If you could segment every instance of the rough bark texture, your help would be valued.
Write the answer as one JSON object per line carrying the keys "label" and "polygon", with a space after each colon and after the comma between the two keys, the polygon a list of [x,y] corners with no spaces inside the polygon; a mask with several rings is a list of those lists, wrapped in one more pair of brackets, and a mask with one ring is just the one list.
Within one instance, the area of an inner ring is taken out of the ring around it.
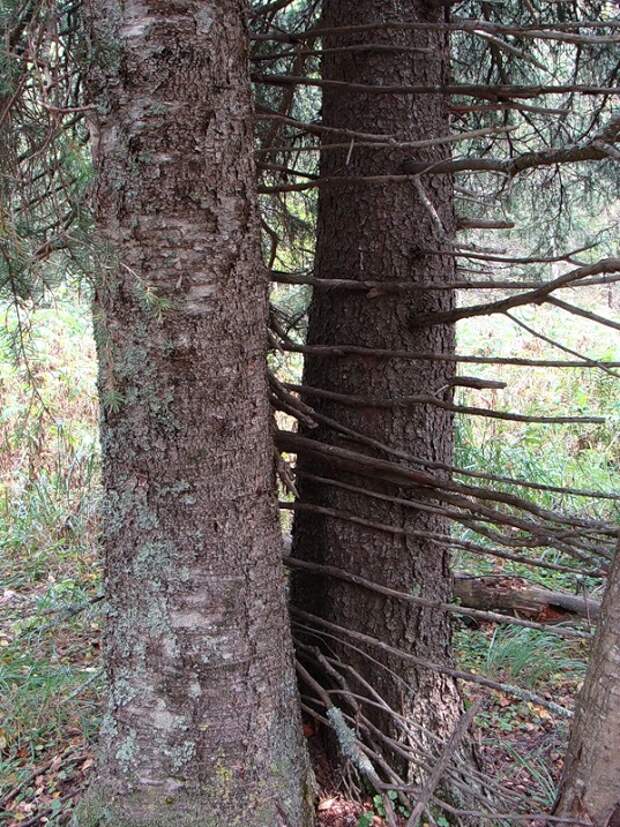
{"label": "rough bark texture", "polygon": [[[344,183],[320,189],[316,276],[385,281],[446,281],[454,277],[453,258],[427,253],[443,247],[455,231],[451,179],[447,176],[427,178],[421,182],[443,228],[439,228],[414,184],[346,185],[346,177],[398,173],[408,153],[401,149],[368,149],[351,146],[349,150],[323,152],[321,176],[341,176]],[[347,522],[298,511],[294,522],[292,555],[354,571],[385,585],[447,602],[452,594],[447,552],[429,541],[391,536]],[[414,332],[409,323],[414,315],[453,307],[451,291],[418,293],[411,299],[373,289],[370,294],[316,289],[310,307],[308,344],[354,344],[373,348],[453,352],[454,331],[445,325]],[[293,595],[297,606],[436,661],[450,662],[450,631],[447,616],[391,601],[344,583],[305,573],[295,573]],[[368,33],[326,38],[326,46],[384,42],[405,47],[404,52],[366,51],[333,52],[323,57],[323,77],[366,84],[436,85],[446,81],[448,50],[444,33],[376,30]],[[448,104],[442,95],[405,96],[372,94],[328,88],[323,93],[323,124],[392,136],[404,142],[448,134]],[[303,382],[313,387],[383,398],[425,393],[440,393],[453,374],[447,362],[419,363],[354,356],[322,358],[307,355]],[[386,410],[349,407],[308,395],[307,403],[348,427],[422,457],[449,463],[452,452],[452,414],[427,405]],[[348,658],[395,709],[439,735],[449,735],[461,711],[459,694],[452,679],[388,660],[385,664],[409,684],[344,649]],[[301,499],[394,525],[430,531],[446,531],[442,517],[367,498],[300,478]],[[325,0],[323,25],[328,27],[388,20],[442,21],[445,6],[432,3],[376,0]],[[345,447],[352,444],[327,426],[305,434]],[[419,159],[426,162],[446,158],[445,148],[420,152]],[[301,457],[300,470],[324,473],[327,469]],[[368,488],[369,481],[348,474],[346,480]],[[405,51],[410,47],[425,47],[429,53]]]}
{"label": "rough bark texture", "polygon": [[597,636],[591,656],[587,675],[579,698],[573,723],[555,815],[575,818],[598,827],[620,827],[620,551],[610,572],[606,594],[603,600]]}
{"label": "rough bark texture", "polygon": [[248,79],[244,4],[238,0],[92,0],[90,91],[96,106],[92,133],[97,174],[95,196],[103,269],[97,288],[95,323],[100,363],[101,431],[105,500],[103,533],[108,616],[104,647],[110,697],[102,728],[98,777],[75,820],[80,825],[195,827],[301,827],[312,821],[306,799],[308,772],[300,725],[288,627],[275,495],[266,374],[267,279],[260,261],[255,208],[251,97]]}

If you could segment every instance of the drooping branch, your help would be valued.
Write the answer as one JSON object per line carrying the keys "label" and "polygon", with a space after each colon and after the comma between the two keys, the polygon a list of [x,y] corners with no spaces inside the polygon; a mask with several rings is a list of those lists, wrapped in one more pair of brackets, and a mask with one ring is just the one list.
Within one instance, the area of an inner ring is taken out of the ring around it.
{"label": "drooping branch", "polygon": [[411,328],[420,328],[438,324],[449,324],[462,319],[504,313],[517,307],[529,304],[540,304],[545,302],[553,291],[562,287],[571,286],[584,278],[604,273],[608,274],[620,272],[620,258],[613,257],[599,260],[595,264],[580,267],[562,275],[531,291],[513,296],[494,302],[464,307],[444,312],[424,314],[417,314],[410,319]]}
{"label": "drooping branch", "polygon": [[[305,413],[309,411],[312,419],[323,422],[338,431],[351,436],[354,440],[378,449],[388,454],[424,467],[447,471],[458,475],[507,484],[534,488],[539,490],[556,492],[560,494],[615,500],[620,500],[620,493],[567,488],[465,469],[453,465],[415,456],[407,452],[361,434],[314,410],[304,406]],[[297,452],[297,448],[303,450],[319,453],[343,460],[355,462],[360,456],[363,463],[367,459],[366,455],[350,452],[310,440],[288,431],[279,431],[276,435],[276,442],[284,451]],[[544,517],[553,518],[553,513],[543,511],[532,503],[510,494],[489,489],[468,486],[456,490],[504,502],[515,507],[529,510]],[[562,523],[567,520],[566,515],[556,515]],[[576,525],[584,525],[583,521],[578,521]]]}
{"label": "drooping branch", "polygon": [[[577,551],[579,544],[575,542],[576,524],[584,523],[567,515],[557,514],[510,493],[466,485],[387,460],[381,459],[335,445],[326,444],[286,431],[277,431],[276,443],[282,451],[312,456],[333,467],[404,487],[417,489],[418,496],[435,496],[446,502],[471,511],[474,516],[488,517],[491,522],[513,526],[533,535],[535,539],[529,543],[522,539],[507,544],[517,547],[547,545],[551,542],[557,548],[584,560],[584,555]],[[556,529],[486,506],[483,501],[497,502],[548,520],[556,524]],[[618,533],[616,528],[600,523],[592,527],[615,539]],[[601,546],[593,552],[604,560],[612,559],[613,553]],[[567,528],[572,525],[571,529],[558,536],[557,525]],[[367,496],[386,496],[369,490]],[[570,543],[562,539],[565,533]],[[591,553],[585,557],[590,562]],[[476,498],[477,502],[472,502],[471,497]]]}
{"label": "drooping branch", "polygon": [[[293,416],[309,423],[314,428],[320,421],[334,430],[350,437],[355,441],[377,449],[384,454],[408,461],[425,468],[433,468],[461,476],[565,495],[607,500],[620,500],[620,494],[608,491],[580,489],[566,486],[560,486],[468,469],[426,458],[416,457],[409,452],[369,437],[316,410],[286,389],[282,383],[278,383],[278,393],[275,405]],[[574,520],[566,515],[558,515],[542,510],[529,501],[486,489],[466,487],[463,492],[502,501],[530,511],[546,519],[558,519],[576,526],[586,525],[582,520]]]}
{"label": "drooping branch", "polygon": [[384,642],[366,634],[340,626],[308,612],[292,607],[291,611],[293,616],[314,626],[327,630],[338,637],[342,636],[379,650],[438,673],[447,675],[467,683],[476,684],[490,689],[497,690],[525,701],[531,702],[550,710],[560,718],[572,718],[572,712],[566,708],[546,699],[537,693],[509,684],[493,680],[484,676],[462,670],[453,669],[441,663],[434,662],[389,645]]}
{"label": "drooping branch", "polygon": [[304,385],[289,384],[285,386],[306,395],[336,401],[342,404],[356,407],[381,408],[407,407],[412,405],[423,404],[432,406],[459,413],[504,420],[545,424],[568,424],[581,423],[600,424],[605,423],[606,418],[599,416],[536,416],[469,406],[458,405],[429,395],[424,395],[383,399],[336,392]]}
{"label": "drooping branch", "polygon": [[[283,559],[287,566],[314,572],[329,577],[336,577],[358,587],[366,589],[389,598],[403,601],[428,608],[472,618],[482,622],[511,625],[547,631],[562,638],[582,638],[589,639],[593,637],[588,633],[573,629],[555,627],[518,617],[513,617],[490,611],[473,608],[466,602],[462,604],[441,602],[399,591],[371,581],[359,575],[334,566],[320,564],[287,556]],[[461,600],[465,595],[465,589],[459,590],[459,581],[456,580],[456,594]],[[599,608],[593,601],[588,601],[592,608],[592,618],[596,617],[594,605]],[[575,600],[580,599],[570,595]]]}

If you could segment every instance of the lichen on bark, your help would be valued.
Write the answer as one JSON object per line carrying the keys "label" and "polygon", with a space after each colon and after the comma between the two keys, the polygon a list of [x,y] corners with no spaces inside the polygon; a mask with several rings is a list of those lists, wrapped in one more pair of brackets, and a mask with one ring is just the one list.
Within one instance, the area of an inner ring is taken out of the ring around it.
{"label": "lichen on bark", "polygon": [[107,617],[103,648],[110,692],[101,733],[97,778],[74,817],[79,827],[110,824],[116,827],[181,827],[185,825],[271,827],[283,819],[293,827],[306,827],[312,816],[305,796],[309,771],[300,725],[287,618],[273,470],[266,365],[267,277],[260,260],[252,143],[252,115],[242,0],[177,0],[171,5],[152,0],[92,0],[86,18],[92,43],[88,85],[92,102],[91,133],[97,175],[94,190],[100,260],[95,303],[105,504],[102,514]]}

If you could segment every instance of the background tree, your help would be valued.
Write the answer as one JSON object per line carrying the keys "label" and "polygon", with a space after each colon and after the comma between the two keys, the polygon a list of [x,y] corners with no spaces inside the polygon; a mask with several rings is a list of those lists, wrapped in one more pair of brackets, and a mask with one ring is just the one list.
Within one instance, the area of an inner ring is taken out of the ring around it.
{"label": "background tree", "polygon": [[[433,252],[449,245],[455,230],[451,179],[443,176],[430,187],[418,181],[382,186],[356,186],[356,179],[394,175],[411,153],[410,143],[426,139],[431,143],[420,155],[429,164],[449,158],[447,145],[435,142],[449,134],[449,115],[446,98],[439,93],[420,96],[375,93],[372,87],[444,86],[449,70],[448,42],[445,31],[395,31],[380,25],[403,20],[444,21],[444,7],[369,2],[324,2],[320,26],[336,33],[324,36],[322,123],[335,131],[324,136],[319,175],[332,182],[319,190],[315,276],[375,282],[374,294],[316,287],[309,310],[307,345],[355,345],[367,349],[454,353],[454,332],[448,325],[414,332],[409,321],[416,313],[451,309],[455,297],[451,291],[421,291],[407,300],[390,289],[389,282],[450,282],[454,277],[454,257]],[[401,488],[352,473],[327,474],[324,463],[302,454],[298,470],[300,501],[294,518],[292,556],[357,572],[378,583],[446,602],[451,593],[447,548],[436,547],[429,535],[447,531],[447,520],[436,509],[403,505]],[[302,399],[313,407],[318,424],[311,437],[342,447],[351,447],[351,432],[390,446],[395,450],[449,464],[452,457],[453,413],[427,405],[376,406],[363,401],[371,396],[389,405],[390,399],[418,394],[443,396],[452,385],[455,364],[442,360],[421,365],[405,359],[349,354],[323,356],[309,352],[305,359]],[[450,663],[449,618],[410,604],[394,602],[340,580],[303,571],[294,574],[293,606],[439,663]],[[363,654],[348,653],[347,658],[365,680],[370,680],[389,706],[410,721],[409,741],[420,741],[420,725],[440,736],[450,732],[461,711],[454,679],[388,658],[381,673]],[[348,127],[372,135],[399,136],[380,148],[332,137]],[[379,23],[379,30],[346,34],[346,27]],[[343,518],[318,514],[312,505],[336,510]],[[377,532],[372,523],[398,527],[398,533]],[[372,456],[383,456],[381,450],[366,447],[359,449]],[[353,522],[362,516],[371,523]]]}
{"label": "background tree", "polygon": [[[314,658],[314,668],[328,684],[344,674],[366,700],[370,729],[390,704],[416,710],[422,723],[427,699],[433,696],[431,730],[446,733],[458,712],[457,694],[435,692],[437,686],[450,686],[449,628],[445,614],[450,585],[447,551],[460,549],[533,567],[547,568],[550,552],[564,571],[591,575],[612,556],[614,528],[590,525],[577,500],[572,512],[561,498],[589,492],[532,482],[531,489],[549,492],[545,509],[529,496],[530,480],[452,459],[453,414],[546,426],[594,423],[596,418],[561,410],[558,416],[524,414],[470,401],[478,392],[506,387],[492,376],[453,376],[455,364],[563,368],[589,365],[607,372],[613,365],[597,363],[567,349],[572,359],[530,359],[519,354],[476,356],[454,352],[453,322],[500,313],[521,326],[518,308],[549,302],[571,315],[583,312],[554,293],[568,286],[613,283],[619,261],[565,251],[576,222],[572,205],[588,197],[594,210],[597,196],[587,185],[587,164],[595,160],[602,191],[617,178],[613,162],[619,123],[609,108],[617,77],[613,10],[603,2],[532,8],[461,3],[451,15],[434,5],[325,4],[318,22],[285,3],[268,4],[257,14],[254,79],[259,82],[260,157],[276,307],[271,317],[275,343],[283,352],[304,354],[304,379],[273,386],[275,407],[299,420],[299,432],[278,434],[280,448],[298,454],[293,509],[294,618],[303,641],[299,656],[312,662],[307,639],[324,641],[329,665]],[[280,284],[312,288],[306,333],[302,290],[296,306]],[[360,737],[378,754],[381,737],[360,726]],[[317,255],[312,259],[310,218],[317,210]],[[392,734],[415,741],[393,718]],[[511,211],[527,226],[528,243],[517,229]],[[596,324],[616,329],[615,321],[597,316]],[[584,539],[590,529],[602,532],[594,544]],[[559,530],[561,524],[576,526],[573,537]],[[454,308],[455,289],[461,289],[461,308]],[[501,248],[487,233],[500,230]],[[451,33],[450,68],[446,36]]]}

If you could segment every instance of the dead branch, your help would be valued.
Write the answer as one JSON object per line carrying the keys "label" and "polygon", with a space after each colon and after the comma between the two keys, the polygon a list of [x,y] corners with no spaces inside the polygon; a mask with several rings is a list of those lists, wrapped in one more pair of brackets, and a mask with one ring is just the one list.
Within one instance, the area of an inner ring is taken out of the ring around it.
{"label": "dead branch", "polygon": [[450,311],[417,315],[411,318],[410,323],[413,328],[417,329],[438,324],[450,324],[462,319],[504,313],[509,310],[528,304],[540,304],[546,302],[550,293],[562,286],[569,286],[583,278],[604,273],[617,273],[620,269],[620,257],[610,257],[599,261],[591,265],[582,266],[562,275],[531,291],[506,298],[499,301],[459,308]]}
{"label": "dead branch", "polygon": [[[463,132],[452,135],[417,141],[402,141],[394,140],[382,142],[375,140],[354,140],[353,148],[393,149],[427,148],[469,140],[494,134],[511,132],[515,127],[499,127],[489,127],[481,129]],[[346,143],[323,143],[310,146],[283,146],[275,147],[269,151],[278,152],[295,153],[322,152],[340,149],[350,150],[352,145],[351,141]],[[258,155],[267,150],[258,149]],[[297,122],[302,129],[302,122]]]}
{"label": "dead branch", "polygon": [[[290,567],[310,571],[329,577],[333,577],[389,598],[448,613],[471,617],[479,621],[500,624],[511,625],[548,631],[560,637],[567,638],[580,638],[591,639],[591,634],[577,630],[551,626],[546,624],[518,617],[511,617],[495,612],[473,607],[466,601],[462,604],[440,602],[417,596],[390,588],[369,580],[361,576],[334,566],[320,564],[305,560],[301,560],[290,556],[284,556],[284,564]],[[455,592],[461,600],[460,588],[455,582]],[[595,601],[589,601],[593,604],[598,605]]]}
{"label": "dead branch", "polygon": [[497,35],[509,35],[527,39],[549,39],[579,45],[612,44],[620,41],[617,35],[582,35],[577,33],[582,29],[590,29],[605,28],[614,30],[620,25],[614,21],[599,21],[585,20],[580,22],[547,24],[539,23],[532,25],[513,25],[494,23],[484,20],[467,19],[455,17],[449,23],[389,21],[338,27],[315,27],[305,32],[286,33],[276,30],[255,35],[251,38],[256,41],[274,41],[288,43],[294,43],[312,38],[330,35],[343,35],[385,30],[400,31],[404,30],[449,31],[459,31],[477,35],[482,32]]}
{"label": "dead branch", "polygon": [[[383,786],[381,780],[351,728],[346,724],[341,710],[333,704],[328,694],[318,682],[310,674],[297,659],[296,669],[303,680],[315,691],[326,707],[328,720],[337,737],[340,749],[344,757],[351,761],[358,771],[367,778],[375,789],[380,792]],[[392,827],[396,826],[394,811],[389,797],[384,794],[383,798],[388,824]]]}
{"label": "dead branch", "polygon": [[416,790],[417,800],[405,827],[416,827],[443,775],[450,763],[454,760],[455,754],[480,707],[480,701],[472,705],[461,717],[452,733],[446,742],[441,755],[422,790]]}
{"label": "dead branch", "polygon": [[[458,279],[453,281],[418,282],[340,278],[315,277],[310,274],[294,273],[271,270],[271,280],[277,284],[308,285],[321,289],[344,289],[371,293],[368,298],[374,298],[380,295],[395,292],[415,292],[423,290],[437,291],[452,290],[510,290],[537,289],[545,285],[545,282],[513,279],[489,280]],[[597,278],[585,278],[576,284],[560,285],[553,289],[569,289],[615,283],[620,280],[620,275],[608,275]]]}
{"label": "dead branch", "polygon": [[347,394],[309,386],[287,383],[286,387],[290,390],[295,390],[305,395],[332,400],[344,405],[358,407],[381,408],[407,407],[412,405],[421,404],[429,405],[458,413],[511,421],[547,424],[568,424],[579,423],[602,424],[606,421],[605,417],[597,416],[539,416],[492,410],[478,407],[457,405],[430,395],[422,395],[387,399],[366,397],[358,395]]}
{"label": "dead branch", "polygon": [[577,315],[604,326],[614,328],[612,329],[620,330],[620,323],[614,322],[613,320],[603,317],[579,307],[556,298],[557,297],[549,297],[546,301],[574,315]]}
{"label": "dead branch", "polygon": [[476,674],[451,668],[444,664],[433,662],[392,646],[366,634],[340,626],[313,614],[304,611],[295,607],[291,607],[292,614],[312,625],[327,629],[331,634],[324,633],[327,637],[331,636],[342,642],[342,636],[350,638],[372,648],[376,648],[386,653],[417,665],[462,681],[475,684],[503,692],[518,698],[523,701],[531,702],[550,710],[559,717],[566,718],[572,717],[572,712],[564,707],[552,702],[532,691],[501,682],[494,681],[489,678]]}
{"label": "dead branch", "polygon": [[466,158],[429,163],[413,159],[405,160],[401,167],[402,171],[411,174],[439,174],[465,172],[494,172],[513,177],[520,173],[531,169],[567,163],[575,163],[587,161],[601,161],[609,157],[609,144],[616,142],[620,131],[620,117],[614,117],[599,134],[585,143],[524,153],[508,159],[486,158]]}
{"label": "dead branch", "polygon": [[[528,532],[536,532],[541,530],[540,526],[484,507],[481,503],[472,504],[467,498],[472,496],[484,500],[496,501],[533,514],[562,525],[598,528],[613,537],[617,536],[617,528],[598,523],[594,524],[542,508],[513,494],[458,483],[427,472],[421,472],[394,462],[369,456],[365,454],[297,435],[291,432],[279,430],[275,435],[276,443],[281,450],[292,453],[305,453],[344,470],[407,487],[419,488],[419,494],[439,497],[459,506],[490,517],[495,521],[511,524]],[[440,467],[438,463],[426,462],[410,456],[405,457],[421,465]],[[614,555],[607,551],[604,556],[609,560]],[[545,528],[545,535],[548,539],[552,534]],[[367,495],[374,496],[379,493],[370,491]],[[541,538],[537,538],[536,545],[541,545]]]}
{"label": "dead branch", "polygon": [[445,361],[458,363],[479,364],[511,365],[524,367],[583,368],[599,368],[603,370],[620,367],[620,362],[588,360],[586,356],[576,360],[563,360],[531,359],[519,357],[491,357],[462,354],[450,354],[415,352],[402,350],[371,348],[355,345],[303,345],[289,341],[281,344],[282,349],[290,352],[311,353],[326,356],[340,356],[347,357],[353,355],[362,357],[373,356],[379,358],[396,358],[426,361]]}
{"label": "dead branch", "polygon": [[473,84],[419,85],[378,85],[311,77],[301,75],[269,74],[254,72],[250,78],[256,83],[279,86],[307,86],[311,87],[340,89],[350,92],[359,92],[365,94],[406,95],[437,94],[472,97],[493,101],[512,101],[512,99],[529,99],[549,95],[562,94],[603,95],[616,95],[620,93],[620,87],[604,87],[581,84],[543,85],[498,85],[492,86]]}
{"label": "dead branch", "polygon": [[456,223],[456,230],[459,231],[473,229],[495,230],[496,229],[512,229],[516,226],[514,222],[508,220],[492,219],[458,217]]}
{"label": "dead branch", "polygon": [[294,503],[286,502],[280,502],[279,507],[286,510],[294,510],[307,511],[331,518],[350,522],[370,529],[404,537],[409,536],[426,540],[432,544],[457,548],[481,555],[496,557],[529,566],[568,573],[599,577],[605,574],[600,571],[578,569],[510,553],[501,549],[482,546],[468,541],[456,539],[447,534],[431,533],[405,529],[388,524],[372,521],[341,511],[311,504],[298,502]]}
{"label": "dead branch", "polygon": [[560,350],[574,356],[579,356],[586,361],[593,367],[597,367],[613,377],[618,378],[618,374],[608,368],[610,366],[602,362],[583,355],[572,349],[536,330],[506,310],[504,314],[516,324],[521,327],[532,335]]}

